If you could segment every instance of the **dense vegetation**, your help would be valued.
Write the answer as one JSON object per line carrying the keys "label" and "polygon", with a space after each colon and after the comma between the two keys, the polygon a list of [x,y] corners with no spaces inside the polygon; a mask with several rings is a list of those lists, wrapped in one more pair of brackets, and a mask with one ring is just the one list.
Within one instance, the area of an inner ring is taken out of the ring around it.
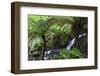
{"label": "dense vegetation", "polygon": [[58,16],[42,16],[28,15],[28,60],[44,60],[61,59],[68,59],[83,58],[87,58],[87,38],[88,24],[87,26],[88,22],[88,18],[86,17],[80,17]]}

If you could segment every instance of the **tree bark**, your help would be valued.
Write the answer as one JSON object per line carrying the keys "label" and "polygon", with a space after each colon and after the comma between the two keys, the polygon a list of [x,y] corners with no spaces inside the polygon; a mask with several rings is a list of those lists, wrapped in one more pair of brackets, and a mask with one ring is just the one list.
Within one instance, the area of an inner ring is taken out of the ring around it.
{"label": "tree bark", "polygon": [[43,60],[44,60],[45,52],[47,49],[46,43],[47,43],[45,36],[46,35],[42,35],[41,37],[43,41],[43,49],[41,53],[40,59]]}

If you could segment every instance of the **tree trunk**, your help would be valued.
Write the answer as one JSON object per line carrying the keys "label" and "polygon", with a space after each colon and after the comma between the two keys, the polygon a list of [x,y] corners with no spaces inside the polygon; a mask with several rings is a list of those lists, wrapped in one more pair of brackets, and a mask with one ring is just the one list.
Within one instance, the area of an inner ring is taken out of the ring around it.
{"label": "tree trunk", "polygon": [[45,51],[47,50],[46,41],[47,43],[45,36],[46,35],[42,35],[41,37],[43,41],[43,49],[41,53],[40,59],[43,60],[44,60]]}

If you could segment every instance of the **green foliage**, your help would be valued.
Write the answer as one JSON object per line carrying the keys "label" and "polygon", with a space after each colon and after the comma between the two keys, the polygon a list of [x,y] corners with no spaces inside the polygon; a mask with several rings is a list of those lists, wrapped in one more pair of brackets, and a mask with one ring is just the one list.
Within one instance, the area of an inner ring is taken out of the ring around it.
{"label": "green foliage", "polygon": [[69,50],[69,51],[64,48],[62,49],[61,50],[59,57],[61,59],[71,59],[78,58],[82,58],[82,54],[81,54],[80,50],[79,50],[76,48],[72,48],[72,50]]}
{"label": "green foliage", "polygon": [[75,58],[82,58],[82,53],[80,52],[81,51],[76,48],[72,48],[71,52],[70,53],[69,57],[74,59]]}
{"label": "green foliage", "polygon": [[34,38],[30,41],[28,45],[30,46],[30,51],[34,51],[36,49],[44,47],[42,46],[43,44],[43,42],[41,38],[37,37],[35,38]]}
{"label": "green foliage", "polygon": [[[87,18],[85,17],[78,17],[62,16],[47,16],[28,15],[28,45],[30,49],[29,48],[29,52],[34,51],[33,53],[35,54],[39,54],[40,57],[42,51],[44,51],[45,52],[47,48],[51,48],[51,49],[56,47],[57,48],[61,47],[65,45],[68,39],[69,34],[70,35],[73,36],[77,38],[77,36],[78,36],[80,32],[87,32]],[[58,55],[54,55],[52,59],[63,59],[78,58],[82,58],[82,55],[79,49],[76,48],[78,47],[74,48],[73,48],[69,51],[66,50],[66,48],[60,48],[60,54]],[[37,58],[39,59],[41,58],[37,57],[36,60]],[[45,46],[45,47],[43,46],[44,44]],[[44,40],[43,38],[44,35]]]}
{"label": "green foliage", "polygon": [[69,51],[66,50],[66,48],[65,48],[61,49],[61,51],[59,57],[61,59],[68,59],[70,54]]}

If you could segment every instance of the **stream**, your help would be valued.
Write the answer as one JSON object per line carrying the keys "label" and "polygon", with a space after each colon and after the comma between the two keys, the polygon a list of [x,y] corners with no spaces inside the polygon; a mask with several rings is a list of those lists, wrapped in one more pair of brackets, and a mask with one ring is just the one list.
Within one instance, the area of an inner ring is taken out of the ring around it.
{"label": "stream", "polygon": [[[59,49],[55,49],[53,50],[51,49],[45,52],[45,54],[44,59],[47,60],[51,58],[54,54],[59,54],[60,52],[60,50]],[[66,44],[66,47],[65,47],[68,51],[71,50],[71,49],[75,43],[75,37],[73,38],[68,40]],[[85,34],[87,33],[82,33],[84,34],[79,34],[79,39],[87,35]]]}

